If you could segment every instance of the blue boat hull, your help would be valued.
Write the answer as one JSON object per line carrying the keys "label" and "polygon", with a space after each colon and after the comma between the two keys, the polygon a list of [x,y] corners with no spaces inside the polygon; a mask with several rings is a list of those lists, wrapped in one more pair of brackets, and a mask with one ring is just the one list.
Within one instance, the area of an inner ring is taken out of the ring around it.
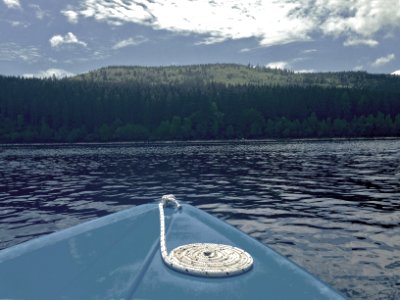
{"label": "blue boat hull", "polygon": [[163,299],[345,299],[340,294],[279,254],[231,226],[190,205],[184,205],[182,210],[174,213],[172,209],[166,209],[166,238],[169,251],[183,244],[201,242],[221,243],[239,247],[250,253],[255,261],[253,267],[249,272],[236,276],[224,278],[205,278],[179,273],[167,267],[162,261],[159,249],[159,218],[157,204],[149,204],[136,207],[101,218],[0,251],[0,299]]}

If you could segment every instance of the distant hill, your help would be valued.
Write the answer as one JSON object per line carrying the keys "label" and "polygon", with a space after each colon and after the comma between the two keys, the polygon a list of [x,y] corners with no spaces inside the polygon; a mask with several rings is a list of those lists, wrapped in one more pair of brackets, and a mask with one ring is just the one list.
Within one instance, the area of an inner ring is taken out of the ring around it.
{"label": "distant hill", "polygon": [[400,77],[392,75],[377,75],[360,72],[298,74],[289,71],[230,64],[212,64],[206,65],[160,67],[108,67],[70,78],[58,79],[54,78],[34,79],[0,76],[0,142],[74,142],[155,140],[246,139],[340,137],[369,137],[400,136]]}
{"label": "distant hill", "polygon": [[162,84],[203,84],[216,83],[228,85],[255,85],[278,86],[311,86],[344,88],[356,88],[360,89],[367,88],[388,90],[387,89],[398,88],[400,83],[400,77],[391,75],[381,74],[371,74],[364,72],[339,72],[317,73],[296,73],[292,71],[266,68],[248,65],[228,64],[206,64],[204,65],[170,66],[162,67],[124,66],[112,66],[103,68],[73,77],[73,80],[79,80],[101,82],[133,82],[157,85]]}

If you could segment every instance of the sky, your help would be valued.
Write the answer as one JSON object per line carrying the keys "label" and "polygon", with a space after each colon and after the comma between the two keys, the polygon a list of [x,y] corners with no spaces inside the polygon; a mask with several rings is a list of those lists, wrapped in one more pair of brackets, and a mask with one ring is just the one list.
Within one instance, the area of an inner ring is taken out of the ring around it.
{"label": "sky", "polygon": [[400,74],[400,0],[158,0],[0,0],[0,75],[10,75],[44,77],[54,75],[61,77],[82,73],[102,67],[120,65],[144,65],[149,66],[218,63],[230,63],[249,64],[291,70],[298,72],[341,71],[366,71],[372,73]]}

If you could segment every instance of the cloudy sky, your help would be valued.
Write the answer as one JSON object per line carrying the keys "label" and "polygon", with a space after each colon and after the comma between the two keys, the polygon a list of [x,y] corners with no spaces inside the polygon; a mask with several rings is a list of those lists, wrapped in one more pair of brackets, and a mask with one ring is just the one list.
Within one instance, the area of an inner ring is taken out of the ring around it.
{"label": "cloudy sky", "polygon": [[173,65],[223,62],[260,65],[288,69],[300,72],[353,70],[363,70],[374,73],[400,73],[400,0],[70,0],[0,0],[0,74],[10,75],[45,76],[52,74],[59,76],[76,74],[111,65]]}

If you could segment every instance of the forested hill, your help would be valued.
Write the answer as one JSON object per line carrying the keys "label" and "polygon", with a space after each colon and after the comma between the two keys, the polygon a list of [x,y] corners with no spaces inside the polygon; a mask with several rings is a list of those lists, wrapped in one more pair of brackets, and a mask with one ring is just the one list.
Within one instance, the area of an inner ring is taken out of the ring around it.
{"label": "forested hill", "polygon": [[32,79],[0,76],[0,142],[80,142],[103,141],[222,139],[261,138],[357,137],[400,136],[400,77],[387,75],[375,75],[359,72],[308,74],[296,74],[292,72],[237,65],[203,65],[195,66],[150,68],[142,67],[109,67],[67,79]]}
{"label": "forested hill", "polygon": [[80,80],[96,82],[132,82],[157,85],[160,84],[203,84],[216,83],[228,85],[256,85],[279,86],[314,86],[327,87],[368,88],[372,88],[385,90],[389,89],[398,88],[400,83],[400,77],[396,76],[382,74],[378,75],[369,74],[365,72],[342,72],[320,73],[296,73],[292,71],[267,68],[248,65],[226,64],[207,64],[205,65],[171,66],[164,67],[116,66],[103,68],[80,75],[73,78],[75,80]]}

